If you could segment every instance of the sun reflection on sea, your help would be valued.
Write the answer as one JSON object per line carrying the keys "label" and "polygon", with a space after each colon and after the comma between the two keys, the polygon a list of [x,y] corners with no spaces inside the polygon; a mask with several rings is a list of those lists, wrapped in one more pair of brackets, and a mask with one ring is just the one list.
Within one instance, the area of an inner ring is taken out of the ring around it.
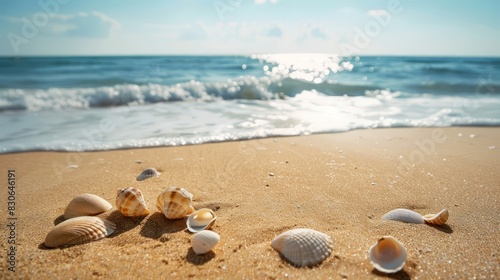
{"label": "sun reflection on sea", "polygon": [[354,66],[351,62],[345,60],[337,54],[313,53],[296,53],[284,54],[268,54],[252,55],[251,58],[259,61],[263,66],[264,73],[269,76],[281,78],[287,77],[292,79],[301,80],[314,83],[321,83],[329,80],[329,75],[342,71],[351,71]]}

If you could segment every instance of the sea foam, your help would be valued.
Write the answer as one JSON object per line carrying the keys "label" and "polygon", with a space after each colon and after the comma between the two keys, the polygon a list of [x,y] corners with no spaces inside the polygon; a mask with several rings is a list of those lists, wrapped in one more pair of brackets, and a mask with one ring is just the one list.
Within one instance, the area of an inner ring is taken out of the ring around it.
{"label": "sea foam", "polygon": [[250,56],[110,57],[0,58],[0,132],[0,153],[37,150],[84,151],[195,144],[256,138],[346,131],[361,128],[414,127],[477,125],[500,126],[500,84],[494,79],[499,73],[500,58],[355,57],[345,58],[330,54],[266,54]]}

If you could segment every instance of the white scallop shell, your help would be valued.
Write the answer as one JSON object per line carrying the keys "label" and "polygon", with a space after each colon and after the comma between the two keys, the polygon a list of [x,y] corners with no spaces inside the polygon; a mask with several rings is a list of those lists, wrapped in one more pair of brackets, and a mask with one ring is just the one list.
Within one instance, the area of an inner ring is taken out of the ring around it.
{"label": "white scallop shell", "polygon": [[210,229],[213,225],[215,222],[217,218],[214,212],[210,209],[206,208],[202,208],[190,214],[186,222],[188,230],[191,232],[195,233],[206,229]]}
{"label": "white scallop shell", "polygon": [[383,215],[382,219],[387,220],[392,220],[404,222],[409,223],[419,224],[423,224],[425,223],[423,217],[419,214],[411,210],[399,208],[391,211]]}
{"label": "white scallop shell", "polygon": [[111,210],[112,206],[109,202],[98,196],[93,194],[80,194],[71,200],[65,210],[63,215],[65,219],[69,219],[74,217],[83,216],[88,216],[95,215]]}
{"label": "white scallop shell", "polygon": [[386,273],[394,273],[401,270],[404,266],[406,262],[407,254],[406,250],[404,245],[391,236],[385,236],[377,241],[378,242],[369,249],[368,253],[370,261],[375,268],[380,271]]}
{"label": "white scallop shell", "polygon": [[333,242],[330,236],[324,233],[310,229],[302,228],[287,231],[276,237],[271,243],[271,247],[278,251],[287,260],[294,265],[299,267],[308,266],[313,266],[320,263],[328,257],[332,253]]}
{"label": "white scallop shell", "polygon": [[81,217],[72,218],[62,222],[53,228],[47,235],[45,239],[45,246],[50,247],[58,247],[68,245],[75,245],[97,240],[105,237],[113,233],[116,229],[116,225],[110,221],[98,217],[88,216],[83,216]]}
{"label": "white scallop shell", "polygon": [[157,209],[163,213],[167,219],[177,219],[182,218],[194,212],[194,209],[191,205],[193,195],[183,188],[171,187],[158,195],[156,203]]}
{"label": "white scallop shell", "polygon": [[207,253],[213,249],[215,245],[219,242],[220,238],[220,236],[216,233],[212,231],[206,230],[202,230],[194,235],[191,240],[192,246],[193,251],[198,255]]}
{"label": "white scallop shell", "polygon": [[428,214],[423,216],[424,221],[429,224],[438,225],[443,225],[447,222],[449,215],[448,210],[446,209],[444,209],[439,212],[440,213],[434,214]]}
{"label": "white scallop shell", "polygon": [[136,180],[138,181],[142,181],[146,179],[148,179],[154,177],[158,177],[162,174],[159,172],[154,168],[150,167],[150,168],[145,169],[142,173],[137,176]]}
{"label": "white scallop shell", "polygon": [[137,217],[144,216],[150,213],[150,212],[146,204],[143,196],[141,191],[136,188],[130,187],[128,188],[124,188],[117,191],[116,205],[118,209],[124,216],[131,217]]}

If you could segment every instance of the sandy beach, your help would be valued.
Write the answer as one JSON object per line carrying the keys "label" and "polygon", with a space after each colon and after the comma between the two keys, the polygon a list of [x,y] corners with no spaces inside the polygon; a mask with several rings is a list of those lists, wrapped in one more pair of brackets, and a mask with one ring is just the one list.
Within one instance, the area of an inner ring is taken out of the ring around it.
{"label": "sandy beach", "polygon": [[[476,127],[453,127],[449,128],[399,128],[351,131],[344,133],[262,139],[187,146],[78,153],[50,152],[17,153],[0,155],[0,181],[3,188],[0,198],[2,225],[0,232],[1,257],[0,273],[3,279],[110,279],[118,277],[125,279],[343,279],[500,279],[500,128]],[[113,204],[113,209],[100,215],[116,223],[117,231],[106,239],[62,249],[47,249],[43,243],[48,232],[59,222],[66,206],[73,197],[82,193],[94,193]],[[191,234],[186,230],[185,219],[169,221],[154,208],[157,195],[170,186],[183,187],[194,195],[194,208],[212,208],[219,217],[212,230],[221,235],[221,241],[210,254],[196,256],[190,246]],[[311,228],[330,235],[334,243],[333,254],[319,265],[311,268],[296,268],[284,260],[269,244],[276,236],[287,230],[302,227]],[[389,234],[404,244],[408,252],[408,259],[403,271],[389,275],[375,271],[367,257],[367,250],[381,237]],[[152,212],[145,218],[124,218],[114,204],[117,189],[131,186],[141,189]],[[396,208],[407,208],[422,214],[436,213],[446,207],[451,216],[446,225],[441,227],[381,220],[382,214]],[[9,239],[7,203],[8,183],[8,170],[15,170],[15,237]],[[160,177],[138,182],[135,177],[147,167],[154,167],[162,173]],[[15,272],[10,271],[8,262],[9,240],[15,240]]]}

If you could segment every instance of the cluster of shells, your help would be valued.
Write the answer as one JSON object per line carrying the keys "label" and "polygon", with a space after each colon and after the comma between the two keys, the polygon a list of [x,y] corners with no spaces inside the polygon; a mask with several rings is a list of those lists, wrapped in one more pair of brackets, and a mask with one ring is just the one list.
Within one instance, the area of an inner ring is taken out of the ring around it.
{"label": "cluster of shells", "polygon": [[[117,226],[112,222],[102,218],[93,216],[107,211],[113,208],[111,204],[97,195],[89,194],[82,194],[77,196],[70,201],[63,215],[66,220],[54,227],[47,235],[45,241],[45,247],[59,247],[80,244],[101,239],[112,234]],[[193,195],[183,188],[171,187],[159,194],[156,200],[156,208],[168,219],[178,219],[187,217],[186,224],[188,230],[194,234],[191,241],[193,251],[197,254],[204,254],[210,252],[219,241],[221,236],[210,230],[217,218],[212,209],[204,208],[197,210],[192,206]],[[322,262],[331,255],[333,248],[333,241],[329,235],[312,229],[298,228],[281,233],[271,243],[271,247],[280,253],[289,262],[296,267],[314,266]],[[391,236],[383,236],[368,251],[368,257],[374,268],[381,272],[388,273],[394,273],[399,271],[404,267],[407,257],[407,251],[403,244]],[[131,187],[118,190],[115,203],[118,210],[126,217],[140,217],[148,215],[150,211],[147,206],[142,192],[136,188]],[[445,209],[436,214],[421,215],[411,210],[399,208],[384,214],[382,219],[417,224],[443,225],[448,221],[449,212]],[[159,176],[161,174],[153,168],[147,168],[135,179],[139,181]]]}
{"label": "cluster of shells", "polygon": [[[300,228],[287,231],[276,237],[271,243],[272,248],[276,250],[288,261],[292,264],[298,267],[317,265],[326,259],[331,254],[333,247],[333,243],[331,237],[324,233],[310,229]],[[377,241],[368,251],[368,257],[374,268],[383,273],[394,273],[403,269],[407,259],[407,251],[403,244],[391,236],[384,236]],[[447,222],[449,214],[446,208],[436,214],[421,215],[413,211],[406,209],[399,208],[389,212],[381,218],[385,220],[393,220],[407,223],[437,225],[443,225]]]}
{"label": "cluster of shells", "polygon": [[[400,271],[405,265],[407,257],[407,251],[403,244],[391,236],[384,236],[378,240],[376,244],[371,247],[368,252],[369,258],[372,264],[378,271],[386,273],[394,273]],[[449,215],[448,210],[444,209],[436,214],[428,214],[423,216],[418,213],[408,209],[399,208],[390,211],[382,216],[382,220],[390,220],[416,224],[443,225],[447,222]]]}
{"label": "cluster of shells", "polygon": [[107,211],[113,208],[111,204],[99,196],[92,194],[82,194],[73,198],[69,203],[63,215],[66,220],[55,226],[47,235],[44,242],[45,246],[50,248],[65,246],[75,245],[97,240],[101,239],[112,234],[116,229],[116,225],[112,222],[102,218],[93,216]]}
{"label": "cluster of shells", "polygon": [[[94,216],[110,210],[112,206],[108,201],[94,194],[81,194],[72,199],[67,206],[63,215],[66,220],[55,226],[47,235],[44,242],[45,246],[51,248],[75,245],[98,240],[111,235],[116,229],[116,224],[106,219]],[[183,188],[171,187],[159,194],[156,200],[156,208],[168,219],[178,219],[187,217],[186,225],[188,230],[194,234],[192,240],[192,249],[197,254],[204,254],[210,252],[219,241],[221,236],[210,230],[217,218],[214,212],[210,209],[206,208],[195,210],[192,204],[193,195]],[[142,193],[138,188],[130,187],[117,190],[115,203],[118,210],[126,217],[143,217],[150,213]],[[150,178],[157,177],[161,174],[153,168],[147,168],[136,179],[140,181]]]}

